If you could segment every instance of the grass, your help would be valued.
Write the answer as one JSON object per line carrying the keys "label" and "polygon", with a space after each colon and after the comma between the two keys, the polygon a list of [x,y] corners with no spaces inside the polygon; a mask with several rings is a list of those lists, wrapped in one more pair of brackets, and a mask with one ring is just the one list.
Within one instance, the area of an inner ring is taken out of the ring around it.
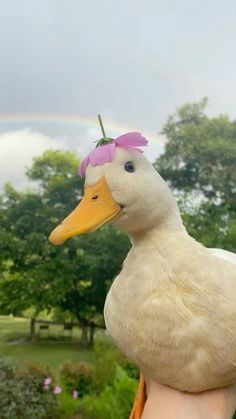
{"label": "grass", "polygon": [[[15,339],[18,339],[22,337],[27,338],[29,335],[29,330],[30,326],[29,319],[19,318],[14,317],[10,316],[0,316],[0,345],[5,342],[5,343]],[[49,341],[50,337],[54,340],[56,336],[58,339],[63,339],[66,337],[72,337],[77,340],[80,336],[79,328],[74,328],[72,335],[69,331],[64,331],[62,325],[50,325],[49,330],[44,331],[40,331],[38,323],[36,326],[36,334],[42,338],[47,338]]]}
{"label": "grass", "polygon": [[29,320],[25,319],[18,318],[14,318],[10,316],[0,316],[0,347],[6,343],[8,341],[15,338],[16,339],[22,337],[22,336],[27,337],[29,333]]}
{"label": "grass", "polygon": [[9,356],[13,358],[19,366],[24,366],[28,364],[38,364],[49,365],[55,375],[57,375],[58,367],[60,363],[66,360],[79,361],[84,361],[92,363],[94,358],[92,350],[79,348],[78,345],[79,331],[74,329],[72,339],[69,332],[63,332],[62,326],[52,325],[49,331],[41,331],[36,342],[20,341],[21,338],[27,338],[29,335],[29,320],[4,316],[0,316],[0,354]]}

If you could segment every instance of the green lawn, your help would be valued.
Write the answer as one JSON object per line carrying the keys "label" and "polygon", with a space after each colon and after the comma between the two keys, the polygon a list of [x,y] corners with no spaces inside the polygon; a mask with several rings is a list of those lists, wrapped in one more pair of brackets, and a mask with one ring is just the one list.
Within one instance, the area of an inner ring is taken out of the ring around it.
{"label": "green lawn", "polygon": [[73,329],[72,341],[69,332],[63,332],[62,326],[50,326],[50,331],[41,331],[39,336],[35,342],[22,342],[20,338],[27,338],[29,334],[29,320],[4,316],[0,316],[0,354],[9,356],[14,358],[18,365],[26,365],[32,363],[45,364],[49,365],[54,373],[57,374],[59,364],[66,360],[93,362],[93,354],[92,350],[79,348],[77,343],[79,335],[78,330]]}

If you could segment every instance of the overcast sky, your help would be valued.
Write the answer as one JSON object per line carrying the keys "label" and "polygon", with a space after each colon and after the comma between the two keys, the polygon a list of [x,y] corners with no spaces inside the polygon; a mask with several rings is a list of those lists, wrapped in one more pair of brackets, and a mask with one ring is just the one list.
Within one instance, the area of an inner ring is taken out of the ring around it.
{"label": "overcast sky", "polygon": [[[123,126],[149,134],[152,140],[147,155],[152,161],[162,149],[158,134],[167,118],[179,106],[186,102],[199,100],[204,96],[209,96],[208,114],[213,115],[224,113],[235,119],[236,111],[236,0],[115,0],[4,0],[0,0],[0,112],[6,114],[36,114],[40,113],[77,115],[90,120],[86,125],[65,123],[23,120],[7,121],[4,116],[0,117],[0,184],[9,179],[19,188],[26,184],[23,175],[25,166],[29,166],[32,156],[39,154],[48,147],[77,149],[81,154],[86,153],[95,137],[100,135],[96,125],[96,114],[102,113],[109,135],[118,135],[124,132]],[[117,128],[112,129],[115,123]]]}

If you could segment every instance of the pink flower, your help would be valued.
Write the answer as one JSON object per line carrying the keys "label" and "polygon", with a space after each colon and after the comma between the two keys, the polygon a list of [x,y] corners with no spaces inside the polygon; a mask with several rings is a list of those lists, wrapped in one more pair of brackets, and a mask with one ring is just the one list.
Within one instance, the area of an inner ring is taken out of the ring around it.
{"label": "pink flower", "polygon": [[76,398],[77,400],[79,393],[78,391],[74,389],[72,392],[72,396],[75,400]]}
{"label": "pink flower", "polygon": [[138,151],[142,152],[143,151],[136,149],[138,148],[136,147],[145,146],[148,144],[148,140],[146,140],[146,138],[142,136],[142,134],[138,132],[129,132],[120,136],[114,140],[113,141],[116,145],[121,147],[135,149]]}
{"label": "pink flower", "polygon": [[138,148],[141,146],[146,146],[149,142],[142,135],[141,133],[135,132],[129,132],[122,135],[108,143],[97,147],[88,154],[82,161],[78,172],[80,176],[83,176],[87,167],[91,162],[91,166],[102,165],[105,163],[113,160],[115,156],[115,151],[116,147],[122,147],[130,150],[134,150],[139,152],[143,152]]}
{"label": "pink flower", "polygon": [[58,385],[56,385],[53,390],[53,393],[56,395],[61,393],[62,392],[62,388]]}
{"label": "pink flower", "polygon": [[44,387],[48,387],[52,382],[52,381],[51,377],[47,377],[46,379],[45,377],[44,383]]}
{"label": "pink flower", "polygon": [[83,159],[79,168],[79,172],[78,172],[80,176],[83,176],[87,167],[90,163],[94,166],[98,165],[102,165],[105,163],[113,160],[115,156],[115,144],[113,143],[108,143],[110,144],[103,145],[98,147],[93,150]]}
{"label": "pink flower", "polygon": [[44,390],[48,390],[49,388],[49,386],[48,385],[44,385],[43,388]]}

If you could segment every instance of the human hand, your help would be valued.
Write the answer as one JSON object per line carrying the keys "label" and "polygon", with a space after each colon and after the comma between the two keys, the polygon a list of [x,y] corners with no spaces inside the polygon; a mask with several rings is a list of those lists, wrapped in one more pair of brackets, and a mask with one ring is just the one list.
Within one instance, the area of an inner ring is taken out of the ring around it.
{"label": "human hand", "polygon": [[211,390],[196,394],[184,393],[152,381],[148,385],[148,395],[144,410],[142,415],[142,419],[231,419],[233,416],[236,409],[236,385],[221,389]]}

